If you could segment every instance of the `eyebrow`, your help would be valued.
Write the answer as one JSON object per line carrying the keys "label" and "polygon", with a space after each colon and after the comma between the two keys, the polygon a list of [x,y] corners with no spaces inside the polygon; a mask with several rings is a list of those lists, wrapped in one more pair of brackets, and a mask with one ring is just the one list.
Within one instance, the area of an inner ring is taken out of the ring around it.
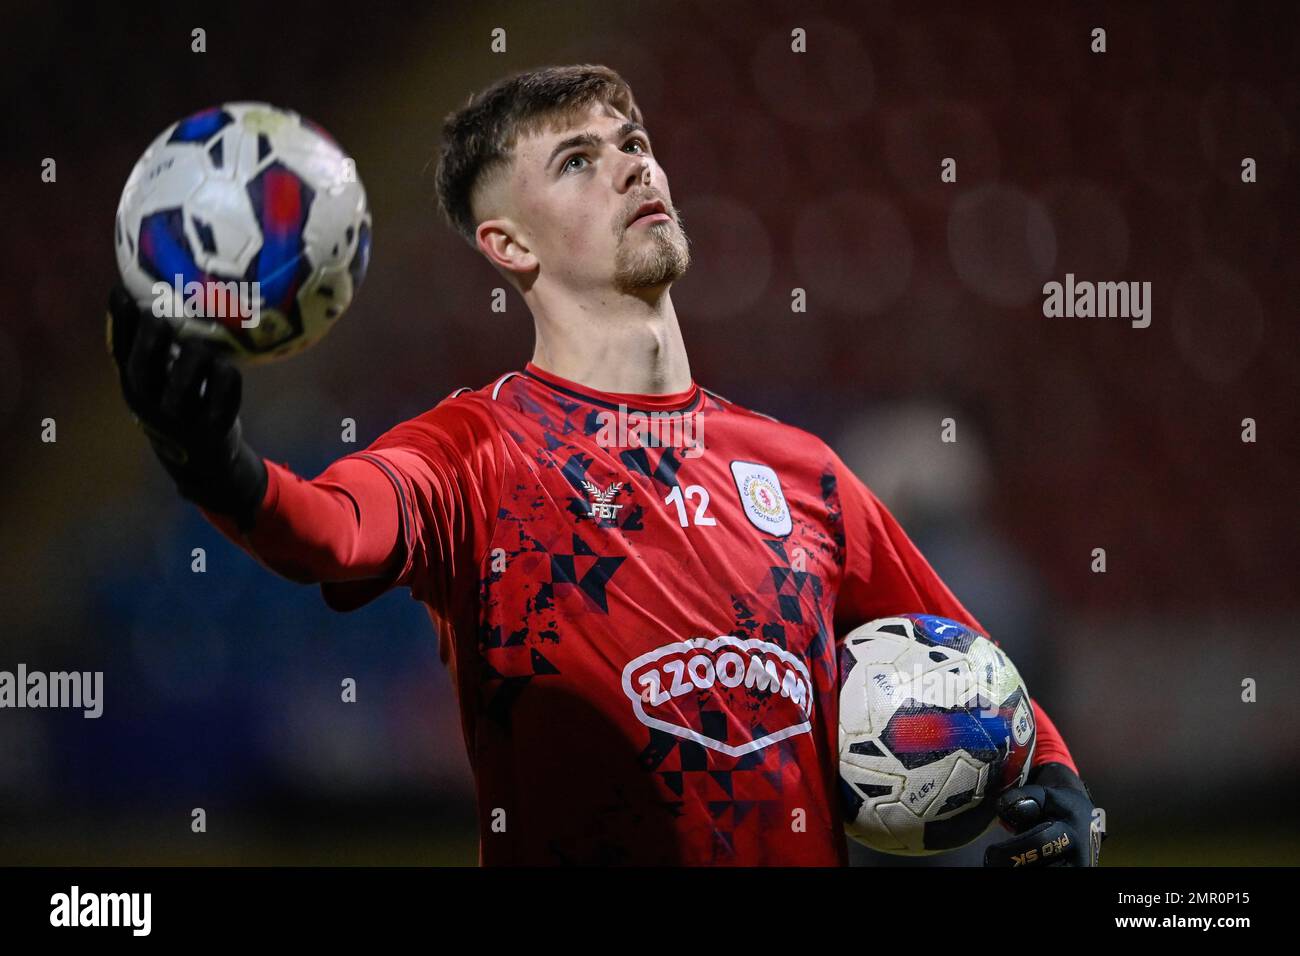
{"label": "eyebrow", "polygon": [[[594,148],[599,147],[603,142],[602,138],[589,131],[568,138],[557,144],[552,151],[545,164],[544,169],[549,169],[557,156],[569,149],[579,146],[584,146]],[[636,132],[644,133],[648,136],[648,132],[643,125],[634,121],[627,121],[620,126],[615,135],[614,139],[621,140]]]}

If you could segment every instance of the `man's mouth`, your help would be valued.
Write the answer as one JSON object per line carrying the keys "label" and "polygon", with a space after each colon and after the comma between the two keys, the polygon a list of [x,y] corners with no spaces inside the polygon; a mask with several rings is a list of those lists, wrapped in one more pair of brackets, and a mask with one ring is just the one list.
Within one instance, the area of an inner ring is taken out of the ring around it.
{"label": "man's mouth", "polygon": [[635,212],[627,224],[629,228],[634,225],[671,221],[671,217],[667,213],[665,204],[659,200],[643,203]]}

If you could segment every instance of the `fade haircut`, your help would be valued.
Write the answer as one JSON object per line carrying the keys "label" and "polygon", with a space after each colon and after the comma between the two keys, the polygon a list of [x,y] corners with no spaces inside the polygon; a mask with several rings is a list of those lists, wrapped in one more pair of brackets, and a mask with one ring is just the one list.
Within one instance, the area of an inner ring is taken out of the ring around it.
{"label": "fade haircut", "polygon": [[477,220],[472,206],[484,186],[509,170],[519,140],[549,128],[559,130],[584,114],[594,102],[603,102],[639,124],[644,119],[628,84],[617,72],[602,65],[583,64],[549,67],[508,76],[470,98],[465,107],[447,115],[442,127],[442,146],[436,172],[438,206],[447,222],[475,249]]}

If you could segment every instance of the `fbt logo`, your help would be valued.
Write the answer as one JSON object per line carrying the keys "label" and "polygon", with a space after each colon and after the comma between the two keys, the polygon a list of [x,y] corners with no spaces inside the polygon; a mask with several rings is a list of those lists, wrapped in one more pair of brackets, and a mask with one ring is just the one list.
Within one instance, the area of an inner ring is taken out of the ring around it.
{"label": "fbt logo", "polygon": [[745,755],[792,736],[812,731],[813,685],[804,660],[772,642],[724,635],[710,639],[698,638],[666,645],[631,660],[623,670],[622,685],[641,723],[732,756]]}
{"label": "fbt logo", "polygon": [[624,482],[615,482],[602,491],[599,486],[588,480],[583,480],[582,485],[589,498],[590,516],[599,520],[616,520],[618,511],[624,506],[620,504],[613,504],[613,500],[618,494],[623,486]]}

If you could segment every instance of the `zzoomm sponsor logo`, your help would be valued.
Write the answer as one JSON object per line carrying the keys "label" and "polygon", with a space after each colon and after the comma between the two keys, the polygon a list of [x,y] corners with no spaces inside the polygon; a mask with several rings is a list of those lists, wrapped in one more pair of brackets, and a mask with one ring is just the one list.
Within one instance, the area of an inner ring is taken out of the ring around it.
{"label": "zzoomm sponsor logo", "polygon": [[811,729],[813,686],[806,664],[800,657],[771,642],[724,635],[713,638],[697,638],[661,646],[630,661],[623,670],[622,685],[638,719],[647,726],[688,739],[731,756],[741,756]]}

